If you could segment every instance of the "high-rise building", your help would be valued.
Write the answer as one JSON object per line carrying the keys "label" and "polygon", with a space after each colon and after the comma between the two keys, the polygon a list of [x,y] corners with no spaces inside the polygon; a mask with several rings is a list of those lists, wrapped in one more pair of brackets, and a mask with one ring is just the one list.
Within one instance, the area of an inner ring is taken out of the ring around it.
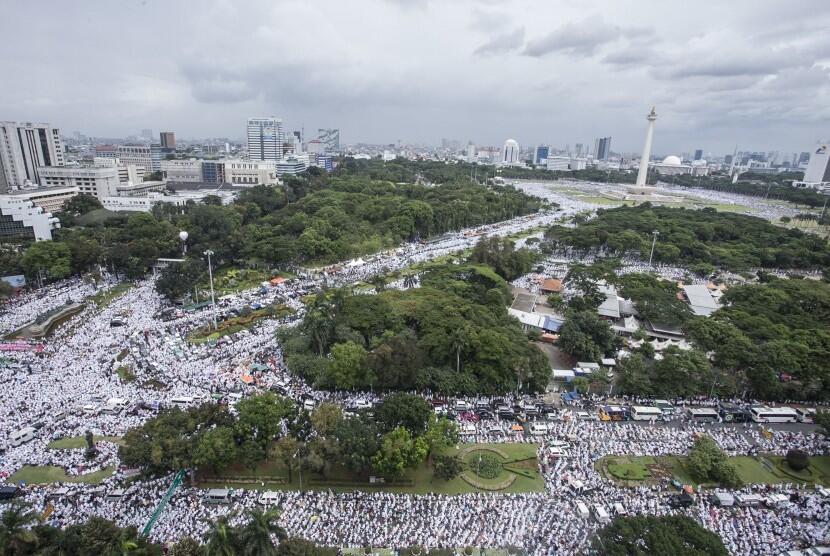
{"label": "high-rise building", "polygon": [[159,164],[155,163],[153,153],[153,145],[119,145],[117,151],[117,158],[119,158],[122,164],[129,165],[134,165],[143,167],[148,172],[157,171],[157,166],[160,170],[160,156],[158,162]]}
{"label": "high-rise building", "polygon": [[595,139],[595,160],[606,160],[610,157],[611,139],[613,138],[609,137],[603,137]]}
{"label": "high-rise building", "polygon": [[247,121],[247,143],[249,159],[253,161],[271,161],[275,162],[281,159],[284,154],[284,138],[281,119],[271,117],[269,118],[249,118]]}
{"label": "high-rise building", "polygon": [[108,167],[65,166],[60,168],[40,168],[43,179],[43,185],[49,187],[76,187],[80,193],[90,195],[100,199],[104,197],[116,195],[118,186],[121,185],[118,168],[114,166]]}
{"label": "high-rise building", "polygon": [[550,149],[548,146],[540,145],[536,147],[534,154],[534,161],[533,159],[534,164],[541,164],[543,161],[548,159],[550,154]]}
{"label": "high-rise building", "polygon": [[476,162],[476,146],[470,141],[467,146],[466,153],[466,162],[471,163]]}
{"label": "high-rise building", "polygon": [[160,142],[162,149],[168,149],[175,150],[176,146],[175,136],[174,132],[168,132],[160,132]]}
{"label": "high-rise building", "polygon": [[318,140],[325,145],[327,152],[340,152],[340,129],[318,129]]}
{"label": "high-rise building", "polygon": [[576,143],[575,147],[575,151],[576,157],[582,157],[583,153],[583,144],[581,143]]}
{"label": "high-rise building", "polygon": [[10,240],[33,239],[37,241],[52,239],[52,230],[60,227],[59,219],[35,204],[25,194],[21,195],[19,191],[12,194],[0,195],[0,238]]}
{"label": "high-rise building", "polygon": [[826,144],[822,144],[817,146],[810,155],[809,163],[805,171],[803,183],[814,184],[823,184],[830,183],[830,145]]}
{"label": "high-rise building", "polygon": [[702,149],[696,149],[694,152],[694,156],[693,160],[697,161],[702,159],[703,155],[703,153]]}
{"label": "high-rise building", "polygon": [[6,191],[13,187],[20,187],[25,185],[27,181],[34,184],[40,184],[39,168],[61,166],[65,165],[64,150],[59,130],[45,123],[17,122],[0,122],[0,192]]}
{"label": "high-rise building", "polygon": [[520,154],[520,149],[518,144],[514,139],[509,139],[505,141],[502,151],[501,164],[514,164],[518,163]]}

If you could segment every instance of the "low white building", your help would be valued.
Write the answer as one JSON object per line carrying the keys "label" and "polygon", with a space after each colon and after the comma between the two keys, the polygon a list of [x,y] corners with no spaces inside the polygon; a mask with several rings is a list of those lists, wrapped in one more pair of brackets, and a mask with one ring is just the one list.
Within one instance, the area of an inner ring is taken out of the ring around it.
{"label": "low white building", "polygon": [[160,163],[163,180],[186,183],[197,183],[203,181],[202,166],[202,160],[190,159],[188,160],[162,160]]}
{"label": "low white building", "polygon": [[163,181],[145,181],[136,183],[120,184],[116,187],[116,194],[113,196],[132,197],[138,197],[145,196],[152,193],[163,193],[166,189],[166,183]]}
{"label": "low white building", "polygon": [[587,168],[587,158],[576,158],[572,157],[570,160],[570,170],[583,170]]}
{"label": "low white building", "polygon": [[37,241],[52,240],[52,230],[60,228],[59,219],[35,204],[30,200],[22,196],[4,194],[0,196],[0,238],[15,239],[33,239]]}
{"label": "low white building", "polygon": [[60,211],[68,200],[80,193],[78,187],[73,186],[59,187],[38,187],[22,188],[8,192],[8,194],[20,199],[29,200],[36,206],[42,208],[45,212],[54,213]]}
{"label": "low white building", "polygon": [[307,170],[309,165],[307,156],[303,156],[289,155],[282,159],[276,163],[276,173],[279,178],[285,175],[297,175]]}
{"label": "low white building", "polygon": [[278,179],[275,161],[257,161],[236,159],[225,161],[225,181],[230,184],[247,186],[264,185],[277,185]]}
{"label": "low white building", "polygon": [[99,199],[104,197],[117,195],[117,188],[121,183],[118,168],[112,167],[61,166],[63,167],[41,167],[38,171],[41,178],[41,186],[48,187],[76,187],[80,193],[91,195]]}
{"label": "low white building", "polygon": [[549,156],[546,160],[546,167],[548,170],[559,171],[566,171],[570,169],[570,157],[564,156]]}

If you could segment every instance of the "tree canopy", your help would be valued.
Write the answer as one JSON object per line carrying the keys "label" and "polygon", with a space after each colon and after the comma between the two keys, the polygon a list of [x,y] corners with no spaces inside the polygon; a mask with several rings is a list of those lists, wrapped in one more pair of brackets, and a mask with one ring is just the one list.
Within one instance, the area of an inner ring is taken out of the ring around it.
{"label": "tree canopy", "polygon": [[592,544],[594,549],[607,556],[648,556],[657,555],[690,556],[727,556],[728,552],[719,536],[703,527],[691,518],[684,516],[657,516],[637,515],[639,516],[618,517],[599,531]]}

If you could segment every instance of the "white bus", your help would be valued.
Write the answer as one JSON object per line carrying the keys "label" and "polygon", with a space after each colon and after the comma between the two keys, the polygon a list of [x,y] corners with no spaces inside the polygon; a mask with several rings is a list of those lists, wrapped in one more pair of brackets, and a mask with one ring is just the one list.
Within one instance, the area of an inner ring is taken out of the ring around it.
{"label": "white bus", "polygon": [[220,504],[228,504],[231,500],[230,495],[230,491],[227,489],[210,489],[205,496],[205,500],[207,503]]}
{"label": "white bus", "polygon": [[786,407],[779,407],[773,408],[762,406],[757,406],[751,408],[751,417],[754,422],[761,423],[794,423],[798,421],[798,412],[792,408]]}
{"label": "white bus", "polygon": [[659,408],[650,406],[631,406],[631,420],[640,421],[656,420],[662,417],[663,413]]}
{"label": "white bus", "polygon": [[607,511],[602,505],[598,504],[594,504],[593,507],[594,515],[597,521],[601,524],[606,524],[610,522],[610,517]]}
{"label": "white bus", "polygon": [[173,397],[170,401],[173,405],[181,407],[185,407],[191,405],[194,401],[192,397],[186,396],[182,396],[178,397]]}
{"label": "white bus", "polygon": [[32,427],[25,427],[9,436],[11,445],[15,447],[23,444],[30,441],[34,438],[36,434],[36,430]]}
{"label": "white bus", "polygon": [[719,421],[719,415],[718,411],[712,408],[689,408],[688,411],[689,418],[693,421],[698,422],[715,422]]}

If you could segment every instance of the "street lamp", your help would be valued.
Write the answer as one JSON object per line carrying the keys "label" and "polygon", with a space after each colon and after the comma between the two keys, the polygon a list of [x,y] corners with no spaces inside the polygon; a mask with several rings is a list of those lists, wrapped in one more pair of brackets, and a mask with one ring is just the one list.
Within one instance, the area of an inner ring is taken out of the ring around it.
{"label": "street lamp", "polygon": [[183,257],[186,256],[187,250],[187,245],[186,243],[189,236],[188,232],[183,230],[179,232],[179,238],[181,242],[182,246],[182,253]]}
{"label": "street lamp", "polygon": [[214,287],[212,273],[211,256],[215,253],[209,249],[204,252],[208,259],[209,273],[210,285],[211,297],[214,331],[218,328],[217,324],[216,313],[216,308],[214,294]]}
{"label": "street lamp", "polygon": [[653,266],[652,265],[653,254],[654,252],[657,236],[659,235],[659,231],[655,230],[652,232],[653,236],[653,241],[650,254],[649,263],[649,267]]}

